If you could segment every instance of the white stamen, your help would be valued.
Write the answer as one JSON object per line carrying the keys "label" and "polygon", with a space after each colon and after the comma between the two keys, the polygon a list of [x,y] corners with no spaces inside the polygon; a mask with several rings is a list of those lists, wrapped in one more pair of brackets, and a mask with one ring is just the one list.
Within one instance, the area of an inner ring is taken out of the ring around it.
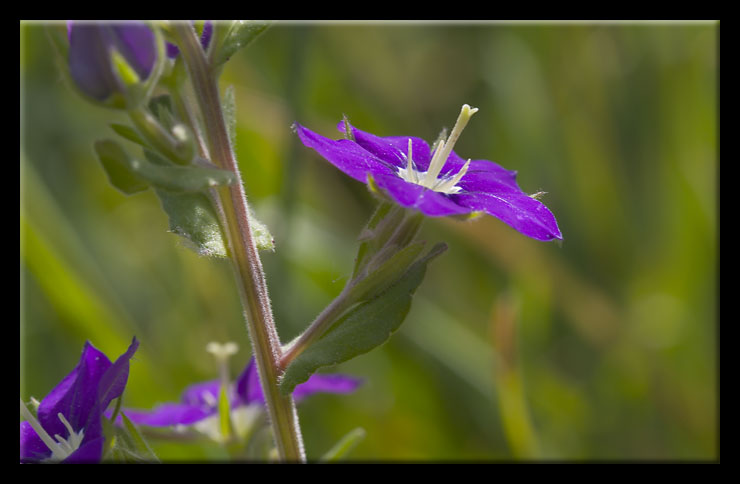
{"label": "white stamen", "polygon": [[455,193],[460,191],[460,187],[456,187],[457,183],[461,180],[468,170],[471,161],[472,160],[468,159],[464,166],[461,168],[457,174],[450,178],[439,180],[437,184],[432,188],[436,191],[447,193]]}
{"label": "white stamen", "polygon": [[412,141],[409,137],[408,143],[407,170],[406,172],[410,179],[414,183],[418,183],[418,178],[413,164],[412,157]]}

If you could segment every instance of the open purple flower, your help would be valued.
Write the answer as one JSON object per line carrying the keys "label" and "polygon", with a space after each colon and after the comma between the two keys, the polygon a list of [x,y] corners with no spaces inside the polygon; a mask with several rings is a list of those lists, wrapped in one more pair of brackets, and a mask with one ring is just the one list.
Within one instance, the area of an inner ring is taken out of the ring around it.
{"label": "open purple flower", "polygon": [[[170,427],[193,426],[198,430],[216,437],[219,430],[213,431],[218,414],[218,402],[221,385],[221,380],[212,380],[191,385],[184,390],[180,403],[166,403],[159,405],[150,411],[142,411],[125,409],[124,412],[131,421],[137,424],[152,427]],[[264,400],[254,359],[250,359],[248,365],[229,389],[229,400],[232,417],[236,427],[246,419],[244,412],[261,410],[264,406]],[[307,382],[297,386],[293,394],[294,398],[299,401],[315,393],[351,393],[362,383],[358,379],[338,374],[328,375],[314,374]]]}
{"label": "open purple flower", "polygon": [[337,128],[346,134],[348,139],[333,140],[322,136],[296,123],[294,127],[304,145],[313,149],[346,174],[362,182],[374,184],[397,203],[404,207],[417,210],[430,217],[463,215],[478,212],[484,212],[498,218],[525,235],[543,241],[563,239],[554,216],[541,202],[521,190],[516,181],[516,172],[508,170],[491,161],[462,159],[452,149],[464,127],[477,109],[464,104],[456,124],[447,140],[440,141],[433,151],[423,139],[408,136],[379,137],[340,122]]}
{"label": "open purple flower", "polygon": [[[70,22],[67,29],[69,42],[68,60],[70,74],[75,83],[84,94],[100,102],[107,102],[117,94],[124,96],[129,84],[147,80],[154,70],[157,61],[158,49],[156,36],[149,26],[143,22],[105,23]],[[123,107],[120,101],[116,101],[119,107]]]}
{"label": "open purple flower", "polygon": [[36,417],[30,414],[21,400],[21,412],[25,414],[27,420],[20,423],[20,458],[22,462],[36,462],[47,461],[72,463],[91,462],[99,462],[102,457],[104,439],[101,420],[104,412],[112,400],[121,396],[127,383],[129,368],[129,361],[138,347],[138,342],[135,337],[127,351],[113,363],[101,352],[86,341],[79,363],[40,403]]}

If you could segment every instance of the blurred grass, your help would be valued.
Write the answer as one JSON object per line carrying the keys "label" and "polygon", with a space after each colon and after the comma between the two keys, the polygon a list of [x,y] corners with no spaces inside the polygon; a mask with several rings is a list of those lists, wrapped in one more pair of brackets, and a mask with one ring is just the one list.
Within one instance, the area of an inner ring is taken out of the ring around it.
{"label": "blurred grass", "polygon": [[[287,342],[339,292],[351,269],[356,237],[374,207],[370,194],[299,143],[289,128],[294,120],[330,136],[343,113],[358,127],[380,135],[417,135],[433,141],[443,126],[451,126],[463,102],[481,108],[455,147],[461,156],[493,160],[519,172],[518,182],[526,192],[547,191],[544,201],[555,214],[565,238],[561,245],[534,242],[490,217],[466,223],[429,219],[421,232],[428,242],[447,241],[451,249],[432,265],[403,328],[382,348],[335,368],[365,378],[365,386],[351,396],[317,395],[301,405],[300,414],[309,457],[318,458],[351,429],[362,426],[368,435],[349,455],[353,459],[402,460],[512,459],[526,456],[535,435],[539,459],[714,459],[718,457],[718,27],[717,23],[517,24],[332,23],[277,24],[227,64],[222,85],[234,85],[238,115],[236,147],[249,200],[275,237],[278,250],[263,257],[280,335]],[[187,384],[216,377],[216,367],[204,350],[207,341],[236,341],[242,349],[231,365],[235,375],[247,361],[249,346],[229,265],[196,256],[172,234],[152,192],[125,198],[109,185],[91,149],[94,140],[113,135],[106,125],[123,117],[89,105],[63,84],[41,24],[21,23],[21,249],[20,396],[41,398],[75,365],[85,338],[115,359],[135,334],[142,342],[131,369],[125,404],[142,408],[177,398]],[[501,371],[501,332],[494,329],[502,294],[517,302],[512,315],[515,373]],[[221,458],[220,450],[209,445],[154,445],[163,459]],[[521,420],[502,422],[504,403]]]}

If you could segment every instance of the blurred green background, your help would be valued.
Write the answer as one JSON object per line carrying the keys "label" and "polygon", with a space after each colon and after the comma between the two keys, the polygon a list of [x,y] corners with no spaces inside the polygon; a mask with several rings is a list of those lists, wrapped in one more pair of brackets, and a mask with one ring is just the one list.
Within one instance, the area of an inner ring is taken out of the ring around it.
{"label": "blurred green background", "polygon": [[[455,148],[461,156],[492,160],[518,172],[519,185],[527,192],[547,191],[543,201],[554,213],[564,236],[563,244],[532,241],[490,216],[466,223],[430,218],[420,236],[432,243],[446,241],[451,249],[431,265],[406,322],[386,345],[331,370],[363,377],[366,383],[352,396],[315,395],[300,405],[299,412],[309,458],[316,458],[356,426],[368,434],[351,455],[354,460],[461,460],[566,459],[571,460],[718,459],[718,23],[443,23],[276,24],[226,65],[221,86],[234,85],[238,114],[236,149],[249,201],[276,238],[277,251],[262,255],[282,341],[292,339],[341,289],[351,271],[358,233],[373,211],[374,202],[364,186],[339,172],[300,143],[289,127],[295,120],[327,136],[338,136],[334,125],[345,113],[356,127],[381,135],[416,135],[433,142],[442,127],[452,127],[463,102],[480,108]],[[63,83],[41,24],[21,23],[20,278],[20,394],[41,398],[75,366],[85,339],[116,359],[135,334],[142,344],[132,364],[124,404],[144,408],[176,399],[187,384],[217,377],[217,368],[204,346],[210,341],[236,341],[242,350],[231,361],[234,375],[246,364],[250,349],[229,264],[199,257],[167,230],[167,220],[152,190],[127,198],[110,186],[91,148],[96,139],[114,136],[107,123],[126,121],[123,115],[89,105]],[[156,453],[165,460],[223,458],[218,445],[153,443]]]}

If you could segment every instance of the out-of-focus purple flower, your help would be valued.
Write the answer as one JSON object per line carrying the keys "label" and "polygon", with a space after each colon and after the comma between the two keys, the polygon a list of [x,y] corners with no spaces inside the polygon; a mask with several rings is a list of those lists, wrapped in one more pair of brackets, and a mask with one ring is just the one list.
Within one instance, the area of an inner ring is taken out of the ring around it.
{"label": "out-of-focus purple flower", "polygon": [[39,404],[36,419],[29,419],[20,423],[20,458],[22,462],[60,461],[67,462],[100,462],[102,455],[104,439],[101,420],[104,412],[112,400],[121,396],[127,382],[129,370],[129,361],[140,343],[134,338],[127,351],[112,364],[105,355],[86,341],[79,363]]}
{"label": "out-of-focus purple flower", "polygon": [[[124,413],[133,423],[153,427],[188,426],[197,424],[218,414],[218,402],[220,390],[220,379],[194,384],[186,388],[179,403],[167,403],[159,405],[150,411],[142,411],[125,409]],[[249,363],[236,381],[231,386],[229,393],[230,407],[233,412],[245,407],[260,408],[264,407],[264,397],[260,386],[258,374],[254,360],[250,359]],[[308,381],[296,387],[293,396],[299,401],[314,393],[352,393],[361,383],[359,379],[337,374],[329,375],[315,374]]]}
{"label": "out-of-focus purple flower", "polygon": [[69,44],[68,59],[70,75],[80,90],[89,97],[101,102],[107,101],[116,94],[125,95],[129,83],[147,80],[154,70],[157,59],[157,40],[154,33],[147,24],[141,22],[107,23],[72,22],[67,24]]}
{"label": "out-of-focus purple flower", "polygon": [[508,170],[493,162],[485,160],[463,160],[452,149],[464,126],[477,109],[464,105],[459,118],[448,139],[437,144],[434,151],[423,139],[407,136],[381,137],[359,130],[342,121],[337,128],[346,134],[348,139],[333,140],[322,136],[296,123],[294,127],[303,144],[313,149],[339,169],[356,180],[367,183],[371,182],[401,206],[419,211],[430,217],[463,215],[475,212],[484,212],[498,218],[525,235],[543,241],[563,238],[552,212],[534,197],[524,193],[516,183],[516,172]]}
{"label": "out-of-focus purple flower", "polygon": [[[211,39],[213,31],[213,25],[211,21],[206,21],[203,26],[203,28],[200,39],[201,46],[205,50],[207,49]],[[168,42],[166,45],[166,52],[169,59],[176,58],[179,53],[179,48],[175,45]]]}

